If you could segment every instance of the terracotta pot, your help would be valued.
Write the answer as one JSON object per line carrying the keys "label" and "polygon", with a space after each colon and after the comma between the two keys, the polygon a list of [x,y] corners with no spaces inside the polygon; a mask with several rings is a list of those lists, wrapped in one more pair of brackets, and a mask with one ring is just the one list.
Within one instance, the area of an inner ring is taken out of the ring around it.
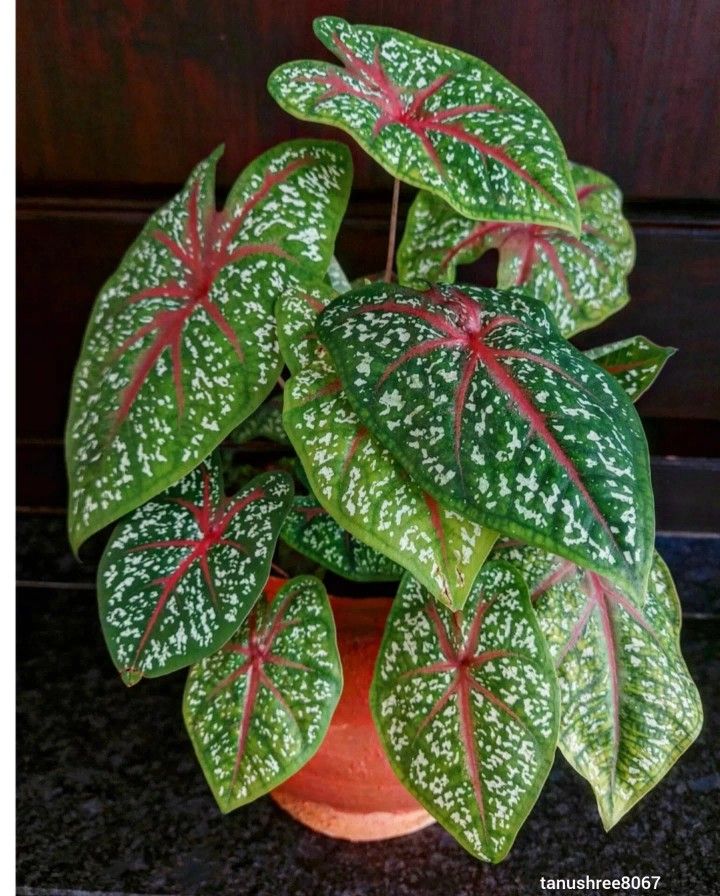
{"label": "terracotta pot", "polygon": [[[326,835],[354,841],[368,841],[400,836],[420,829],[432,823],[433,819],[407,791],[394,774],[382,750],[368,704],[369,689],[385,622],[391,603],[389,598],[356,599],[331,597],[344,676],[344,688],[327,734],[317,753],[302,769],[271,793],[274,800],[293,817],[309,827]],[[271,597],[283,581],[271,579],[267,589]]]}

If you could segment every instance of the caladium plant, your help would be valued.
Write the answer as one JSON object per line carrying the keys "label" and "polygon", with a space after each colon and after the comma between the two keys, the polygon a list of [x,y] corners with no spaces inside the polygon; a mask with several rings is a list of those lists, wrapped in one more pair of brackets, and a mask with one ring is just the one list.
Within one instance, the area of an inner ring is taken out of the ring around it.
{"label": "caladium plant", "polygon": [[[323,17],[315,22],[316,35],[342,63],[293,61],[271,73],[270,94],[296,117],[338,126],[395,177],[385,276],[347,277],[333,251],[352,179],[349,150],[340,142],[300,139],[279,145],[249,164],[230,191],[223,212],[215,209],[214,180],[220,149],[198,165],[179,194],[152,217],[98,296],[76,369],[67,430],[70,541],[76,550],[94,533],[114,522],[98,572],[99,611],[111,657],[126,685],[189,667],[183,710],[191,741],[219,807],[227,812],[274,789],[308,762],[323,743],[343,686],[332,609],[322,579],[341,590],[343,580],[365,583],[369,594],[396,589],[368,698],[388,761],[405,787],[472,854],[489,862],[503,859],[536,799],[559,749],[594,790],[603,823],[609,829],[661,778],[697,735],[703,713],[678,645],[681,610],[670,573],[654,550],[654,515],[647,445],[633,402],[650,386],[673,351],[639,336],[580,352],[567,340],[625,305],[635,246],[618,187],[601,173],[568,161],[557,133],[539,108],[495,70],[475,57],[390,29]],[[496,289],[457,283],[457,268],[493,248],[499,251]],[[395,259],[399,181],[419,188]]]}
{"label": "caladium plant", "polygon": [[504,288],[516,287],[546,303],[550,308],[564,336],[568,336],[598,324],[629,301],[626,278],[633,265],[635,252],[632,232],[622,213],[622,196],[616,185],[607,177],[586,167],[573,164],[570,169],[581,216],[581,232],[576,236],[556,227],[514,221],[476,220],[463,216],[431,193],[421,191],[412,205],[403,239],[398,251],[398,272],[403,283],[454,282],[458,265],[472,263],[488,250],[495,249],[499,254],[497,284]]}

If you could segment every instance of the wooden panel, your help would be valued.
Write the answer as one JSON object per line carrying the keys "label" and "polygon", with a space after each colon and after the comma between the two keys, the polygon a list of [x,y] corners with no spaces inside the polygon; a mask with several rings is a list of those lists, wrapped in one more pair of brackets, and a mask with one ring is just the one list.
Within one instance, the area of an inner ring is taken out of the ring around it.
{"label": "wooden panel", "polygon": [[658,532],[677,532],[720,534],[720,502],[716,499],[720,492],[720,460],[714,459],[668,457],[664,458],[652,458],[652,478],[655,498],[657,526]]}
{"label": "wooden panel", "polygon": [[[18,142],[21,180],[26,188],[42,189],[49,184],[170,184],[182,181],[192,166],[220,141],[228,142],[222,176],[224,183],[260,151],[279,140],[303,134],[326,134],[330,131],[295,121],[276,107],[264,89],[267,75],[279,62],[323,53],[310,28],[313,16],[330,12],[356,21],[383,22],[482,56],[522,87],[548,112],[566,143],[571,157],[609,172],[630,196],[720,197],[720,129],[718,125],[720,30],[717,0],[651,0],[629,4],[623,0],[525,0],[521,4],[498,0],[421,3],[404,0],[298,0],[291,4],[253,0],[176,0],[172,4],[148,0],[20,0],[17,13],[19,36],[18,73],[19,97]],[[385,186],[385,176],[373,163],[357,154],[357,188]]]}
{"label": "wooden panel", "polygon": [[720,230],[712,228],[703,229],[665,228],[637,226],[637,264],[630,278],[631,302],[599,327],[581,335],[574,341],[582,348],[641,333],[659,344],[675,346],[679,351],[668,362],[657,385],[641,398],[638,405],[641,415],[690,419],[720,419],[720,295],[718,289],[718,273],[720,269]]}

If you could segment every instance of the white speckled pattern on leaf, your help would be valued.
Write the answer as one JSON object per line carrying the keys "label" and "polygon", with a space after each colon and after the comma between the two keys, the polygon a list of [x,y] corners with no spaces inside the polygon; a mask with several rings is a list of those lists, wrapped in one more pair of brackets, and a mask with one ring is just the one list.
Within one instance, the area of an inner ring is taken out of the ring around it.
{"label": "white speckled pattern on leaf", "polygon": [[659,346],[642,336],[635,336],[620,341],[586,350],[585,355],[617,379],[631,400],[636,401],[652,384],[660,373],[666,362],[677,350],[673,348]]}
{"label": "white speckled pattern on leaf", "polygon": [[347,398],[362,422],[408,472],[414,483],[463,516],[591,567],[638,594],[644,592],[652,556],[654,517],[647,445],[637,413],[618,383],[560,336],[547,306],[516,291],[441,285],[423,293],[381,282],[349,293],[333,301],[320,315],[316,328],[321,342],[328,349]]}
{"label": "white speckled pattern on leaf", "polygon": [[143,676],[156,677],[189,665],[219,648],[241,623],[265,585],[280,527],[289,509],[293,494],[292,479],[281,471],[259,475],[230,499],[224,496],[217,463],[213,457],[166,492],[137,509],[116,527],[101,559],[98,574],[98,599],[103,630],[109,651],[126,684],[133,685]]}
{"label": "white speckled pattern on leaf", "polygon": [[552,227],[526,223],[472,220],[459,214],[442,200],[426,192],[420,193],[412,204],[397,259],[400,283],[423,287],[429,282],[454,282],[458,265],[471,264],[489,250],[499,251],[498,287],[516,287],[547,304],[553,313],[563,335],[568,336],[598,324],[628,303],[627,277],[634,263],[635,247],[631,228],[622,213],[622,196],[616,185],[605,175],[573,163],[571,169],[582,218],[582,229],[578,237]]}
{"label": "white speckled pattern on leaf", "polygon": [[276,146],[250,164],[232,188],[223,212],[215,210],[215,170],[220,150],[196,167],[182,191],[152,216],[96,299],[74,378],[65,446],[70,484],[69,527],[71,542],[76,550],[87,537],[179,480],[206,456],[269,395],[283,364],[275,336],[274,303],[283,290],[325,275],[350,188],[351,162],[347,148],[335,142],[298,140]]}
{"label": "white speckled pattern on leaf", "polygon": [[306,369],[292,377],[285,389],[284,423],[289,436],[306,472],[314,495],[342,527],[408,570],[442,601],[454,607],[462,606],[476,575],[497,537],[496,533],[445,507],[416,485],[385,449],[369,433],[345,398],[336,374],[327,357],[320,356]]}
{"label": "white speckled pattern on leaf", "polygon": [[557,667],[561,691],[562,713],[559,746],[568,760],[592,785],[605,829],[611,828],[639,800],[658,783],[697,736],[702,723],[702,710],[697,690],[682,658],[679,641],[681,610],[674,584],[664,561],[655,553],[647,591],[642,602],[633,600],[599,576],[540,550],[501,543],[493,555],[511,563],[522,573],[531,592],[539,622]]}
{"label": "white speckled pattern on leaf", "polygon": [[183,708],[186,725],[205,776],[222,811],[227,812],[272,790],[305,764],[317,750],[323,740],[342,690],[342,670],[337,648],[334,619],[322,582],[310,576],[301,576],[289,582],[281,588],[272,602],[262,596],[241,628],[220,651],[193,666],[187,678]]}
{"label": "white speckled pattern on leaf", "polygon": [[280,536],[290,547],[307,557],[321,564],[329,570],[350,580],[363,582],[378,581],[398,581],[403,573],[403,569],[387,557],[356,538],[338,524],[313,496],[296,496],[281,531]]}
{"label": "white speckled pattern on leaf", "polygon": [[496,862],[507,854],[519,829],[534,804],[552,765],[557,739],[559,709],[557,686],[551,658],[536,622],[522,576],[504,563],[489,563],[482,569],[463,611],[454,613],[436,604],[430,594],[408,575],[404,578],[388,619],[371,690],[371,704],[377,728],[391,764],[407,788],[444,827],[469,851],[480,858]]}
{"label": "white speckled pattern on leaf", "polygon": [[333,125],[347,131],[383,167],[401,180],[436,193],[468,217],[528,221],[556,226],[572,232],[579,231],[579,213],[565,153],[555,129],[541,110],[527,96],[486,63],[470,55],[391,28],[351,24],[337,17],[316,18],[313,29],[323,44],[343,62],[344,67],[308,60],[283,64],[271,74],[267,87],[280,106],[299,118]]}
{"label": "white speckled pattern on leaf", "polygon": [[351,284],[348,278],[336,257],[333,256],[328,267],[325,277],[325,281],[339,294],[351,290]]}
{"label": "white speckled pattern on leaf", "polygon": [[318,341],[315,326],[318,314],[337,296],[335,288],[323,283],[306,284],[300,289],[289,289],[279,298],[276,308],[277,330],[278,340],[285,363],[292,374],[297,374],[325,351]]}

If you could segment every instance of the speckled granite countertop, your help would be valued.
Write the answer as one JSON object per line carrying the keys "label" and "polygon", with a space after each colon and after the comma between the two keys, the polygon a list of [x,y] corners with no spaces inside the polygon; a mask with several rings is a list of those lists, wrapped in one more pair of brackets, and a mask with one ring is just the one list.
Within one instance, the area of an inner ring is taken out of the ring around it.
{"label": "speckled granite countertop", "polygon": [[720,539],[659,539],[659,546],[677,579],[686,617],[683,632],[683,652],[703,697],[706,719],[704,732],[666,779],[608,835],[603,832],[589,789],[559,756],[540,800],[525,825],[508,860],[496,867],[475,862],[437,825],[414,835],[385,843],[351,844],[314,835],[283,814],[267,797],[224,817],[216,808],[183,729],[180,708],[184,676],[180,674],[126,690],[119,681],[106,654],[96,614],[91,568],[79,569],[66,550],[63,521],[47,518],[21,518],[18,531],[18,760],[17,835],[19,892],[25,896],[85,894],[220,894],[270,896],[422,896],[426,894],[522,896],[541,894],[540,877],[618,877],[636,874],[662,875],[658,892],[667,896],[716,896],[720,891],[720,776],[717,751],[720,723]]}

